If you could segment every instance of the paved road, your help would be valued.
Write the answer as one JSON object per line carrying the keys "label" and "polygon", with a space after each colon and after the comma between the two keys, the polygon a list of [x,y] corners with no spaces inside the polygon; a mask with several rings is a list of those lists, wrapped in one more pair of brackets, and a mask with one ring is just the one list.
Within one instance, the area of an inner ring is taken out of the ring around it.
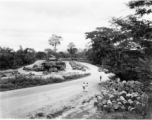
{"label": "paved road", "polygon": [[96,66],[86,63],[81,63],[85,65],[86,65],[91,69],[86,71],[91,73],[91,76],[90,76],[76,80],[71,81],[67,82],[60,83],[48,85],[41,86],[23,89],[9,91],[7,92],[0,92],[0,117],[3,118],[24,118],[25,116],[26,115],[32,111],[39,109],[45,106],[50,105],[56,104],[62,100],[64,100],[71,97],[75,94],[81,93],[82,91],[82,83],[87,81],[89,83],[89,87],[90,91],[92,86],[93,87],[99,83],[99,75],[102,74],[103,74],[103,80],[105,80],[107,79],[107,75],[103,73],[100,72],[99,74],[98,69]]}

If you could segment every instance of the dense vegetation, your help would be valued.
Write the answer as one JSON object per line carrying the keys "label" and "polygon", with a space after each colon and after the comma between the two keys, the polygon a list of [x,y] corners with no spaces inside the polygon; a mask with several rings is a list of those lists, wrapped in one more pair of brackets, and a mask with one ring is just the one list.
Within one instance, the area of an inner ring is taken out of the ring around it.
{"label": "dense vegetation", "polygon": [[113,27],[111,28],[102,27],[98,27],[95,31],[89,32],[86,33],[86,37],[87,39],[91,39],[91,47],[86,51],[87,58],[95,64],[101,65],[103,67],[107,68],[112,72],[116,74],[121,80],[136,80],[140,81],[144,83],[144,85],[149,85],[150,82],[152,77],[152,71],[151,67],[152,59],[152,21],[144,19],[144,16],[148,16],[151,12],[152,1],[132,1],[127,4],[127,6],[131,9],[135,9],[135,13],[136,14],[127,16],[124,18],[112,18],[111,23]]}
{"label": "dense vegetation", "polygon": [[[50,57],[52,55],[56,56],[58,58],[70,58],[70,54],[65,52],[60,51],[58,52],[54,52],[53,50],[49,49],[45,49],[45,51],[40,51],[36,52],[34,49],[30,48],[27,48],[23,49],[20,45],[20,49],[16,51],[13,50],[13,49],[6,47],[8,48],[3,47],[5,48],[0,47],[0,70],[13,69],[19,68],[19,67],[23,66],[28,65],[35,62],[37,60],[46,59]],[[84,52],[78,52],[76,56],[76,57],[81,58],[85,57],[84,56]]]}
{"label": "dense vegetation", "polygon": [[8,48],[1,48],[0,46],[0,70],[9,69],[14,69],[24,65],[30,64],[34,62],[36,58],[36,57],[40,57],[38,58],[42,57],[39,52],[36,56],[35,50],[30,48],[23,49],[20,45],[20,49],[16,51],[12,50],[14,49]]}
{"label": "dense vegetation", "polygon": [[[66,52],[58,51],[60,52],[55,52],[54,50],[50,49],[45,49],[45,51],[38,51],[38,52],[31,48],[27,48],[23,49],[21,45],[19,50],[15,51],[13,49],[6,47],[7,48],[3,47],[5,48],[0,47],[0,70],[13,69],[19,68],[19,67],[23,66],[28,65],[35,62],[37,60],[47,59],[53,55],[57,57],[58,58],[64,58],[66,61],[66,58],[70,58],[70,54]],[[85,58],[85,54],[84,53],[86,52],[81,51],[83,52],[77,52],[74,57],[79,58]]]}
{"label": "dense vegetation", "polygon": [[84,74],[77,74],[65,75],[62,77],[55,77],[45,78],[47,79],[40,77],[29,77],[21,75],[17,77],[13,78],[3,79],[1,80],[0,78],[0,91],[5,91],[18,89],[32,87],[37,86],[50,84],[55,83],[65,82],[64,81],[77,79],[91,75],[89,74],[91,73],[86,73]]}

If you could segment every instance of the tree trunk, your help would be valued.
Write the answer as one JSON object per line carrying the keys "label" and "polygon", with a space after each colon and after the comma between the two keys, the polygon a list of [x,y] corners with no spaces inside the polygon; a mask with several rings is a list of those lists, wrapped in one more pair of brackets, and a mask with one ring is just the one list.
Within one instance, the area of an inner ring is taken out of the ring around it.
{"label": "tree trunk", "polygon": [[56,54],[56,45],[55,43],[55,47],[54,50]]}

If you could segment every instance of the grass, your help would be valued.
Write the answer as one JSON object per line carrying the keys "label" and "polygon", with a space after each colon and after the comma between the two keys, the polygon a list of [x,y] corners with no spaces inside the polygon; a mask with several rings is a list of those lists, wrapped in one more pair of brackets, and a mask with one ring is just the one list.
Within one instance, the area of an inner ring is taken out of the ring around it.
{"label": "grass", "polygon": [[85,75],[76,75],[65,77],[64,79],[58,78],[51,78],[51,77],[46,79],[38,77],[28,77],[22,76],[22,75],[15,78],[10,78],[2,80],[0,80],[0,91],[6,91],[18,89],[32,87],[44,85],[50,84],[63,82],[66,81],[78,79],[84,77],[91,75],[87,73],[83,74]]}
{"label": "grass", "polygon": [[33,115],[30,115],[30,119],[39,119],[37,118],[41,119],[40,118],[50,119],[55,118],[61,115],[68,110],[72,109],[71,108],[70,106],[61,106],[61,107],[57,109],[53,109],[51,112],[46,114],[45,112],[41,111],[38,112]]}

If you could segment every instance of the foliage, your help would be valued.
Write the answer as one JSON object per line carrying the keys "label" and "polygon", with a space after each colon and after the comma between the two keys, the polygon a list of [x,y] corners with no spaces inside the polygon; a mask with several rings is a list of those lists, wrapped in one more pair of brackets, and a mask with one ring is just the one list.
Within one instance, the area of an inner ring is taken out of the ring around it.
{"label": "foliage", "polygon": [[85,48],[82,52],[78,52],[77,55],[78,59],[86,59],[86,54],[85,56],[86,52],[86,50]]}
{"label": "foliage", "polygon": [[38,53],[37,51],[36,58],[36,59],[41,60],[41,59],[45,59],[47,55],[45,52],[43,52],[39,51]]}
{"label": "foliage", "polygon": [[[87,50],[86,54],[88,59],[92,61],[94,64],[98,64],[102,65],[102,67],[109,69],[109,71],[114,73],[122,80],[133,80],[131,79],[137,80],[143,82],[145,86],[149,85],[150,82],[152,77],[152,65],[151,67],[152,59],[152,21],[146,20],[141,18],[145,13],[140,13],[139,10],[144,10],[149,8],[149,11],[150,11],[150,6],[152,5],[151,1],[141,1],[137,0],[139,1],[132,1],[127,5],[132,9],[136,9],[136,11],[135,15],[130,15],[124,18],[113,18],[111,22],[113,26],[113,28],[109,28],[103,27],[98,28],[94,31],[86,33],[86,37],[87,39],[91,39],[91,47]],[[138,15],[142,15],[140,17],[136,16]],[[149,14],[150,12],[146,12]]]}
{"label": "foliage", "polygon": [[54,52],[58,51],[57,50],[56,46],[60,44],[60,42],[62,39],[62,37],[54,34],[52,34],[52,36],[49,40],[49,44],[54,47]]}
{"label": "foliage", "polygon": [[152,1],[148,0],[142,0],[144,1],[138,0],[134,1],[131,1],[127,4],[130,9],[136,9],[136,15],[144,16],[142,15],[147,14],[148,14],[152,13],[152,9],[148,8],[152,5]]}
{"label": "foliage", "polygon": [[45,78],[33,76],[28,76],[20,75],[14,78],[2,79],[0,79],[0,91],[5,91],[17,89],[32,87],[37,86],[50,84],[54,83],[58,83],[68,80],[78,79],[82,77],[84,77],[90,75],[90,73],[87,73],[83,74],[74,74],[66,76],[63,76],[63,78],[59,77],[52,77],[44,79]]}
{"label": "foliage", "polygon": [[72,58],[73,57],[74,57],[78,51],[74,43],[72,42],[70,42],[68,46],[67,52],[68,51],[70,55],[71,60]]}
{"label": "foliage", "polygon": [[86,68],[89,68],[81,64],[79,64],[74,61],[70,61],[69,63],[71,66],[73,70],[79,70],[86,71],[85,67]]}
{"label": "foliage", "polygon": [[34,62],[36,58],[36,53],[34,49],[30,48],[23,49],[20,45],[20,49],[16,51],[16,52],[9,48],[4,48],[0,47],[0,70],[9,69],[13,69],[17,68],[21,66],[30,64]]}

